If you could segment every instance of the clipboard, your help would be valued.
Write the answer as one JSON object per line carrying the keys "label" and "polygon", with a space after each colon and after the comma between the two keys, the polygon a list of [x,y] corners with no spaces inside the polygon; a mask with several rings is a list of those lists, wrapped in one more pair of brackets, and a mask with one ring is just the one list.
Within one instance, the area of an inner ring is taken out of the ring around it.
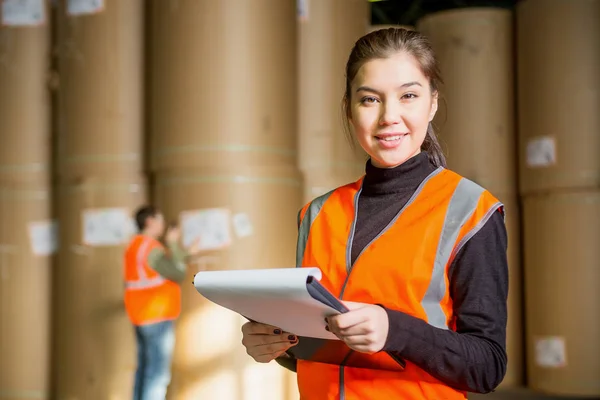
{"label": "clipboard", "polygon": [[325,330],[324,318],[350,311],[343,303],[320,283],[321,271],[317,268],[287,268],[277,269],[206,271],[198,272],[194,277],[194,285],[197,291],[210,301],[235,312],[251,321],[272,325],[299,337],[299,343],[288,350],[288,354],[297,359],[359,368],[380,369],[399,371],[405,368],[405,361],[397,355],[385,352],[370,355],[354,351],[332,333]]}

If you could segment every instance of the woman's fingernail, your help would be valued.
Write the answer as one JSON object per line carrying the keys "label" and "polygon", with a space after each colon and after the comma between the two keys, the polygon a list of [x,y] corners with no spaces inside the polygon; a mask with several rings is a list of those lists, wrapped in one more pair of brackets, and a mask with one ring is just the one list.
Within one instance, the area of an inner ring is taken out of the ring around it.
{"label": "woman's fingernail", "polygon": [[275,329],[274,332],[274,334],[279,335],[283,332],[279,329]]}
{"label": "woman's fingernail", "polygon": [[290,341],[294,341],[296,340],[296,336],[294,335],[289,335],[288,338]]}
{"label": "woman's fingernail", "polygon": [[325,326],[325,330],[330,331],[329,327],[327,326]]}

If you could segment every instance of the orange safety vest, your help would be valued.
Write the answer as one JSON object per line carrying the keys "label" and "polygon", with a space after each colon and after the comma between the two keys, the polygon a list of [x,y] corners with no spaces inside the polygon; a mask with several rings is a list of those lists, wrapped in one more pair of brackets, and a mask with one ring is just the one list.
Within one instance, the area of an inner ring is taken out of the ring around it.
{"label": "orange safety vest", "polygon": [[[351,258],[351,245],[355,227],[358,201],[363,178],[354,183],[343,186],[315,199],[304,207],[299,214],[299,233],[297,251],[297,267],[319,267],[323,273],[322,284],[343,300],[383,305],[421,319],[438,328],[456,330],[452,300],[449,289],[448,269],[457,253],[497,210],[503,210],[503,205],[488,192],[476,184],[440,166],[426,178],[396,217],[387,226],[360,254],[353,265],[349,265]],[[346,362],[341,366],[302,360],[298,360],[297,376],[301,400],[416,399],[430,400],[447,399],[466,399],[466,393],[449,387],[407,359],[404,369],[385,352],[369,355],[344,348]]]}
{"label": "orange safety vest", "polygon": [[125,266],[124,270],[125,288],[124,302],[127,313],[132,323],[137,326],[177,319],[181,309],[181,290],[178,284],[165,278],[160,275],[147,264],[148,256],[153,249],[164,248],[160,242],[150,237],[143,235],[136,235],[131,241],[125,252],[124,260]]}

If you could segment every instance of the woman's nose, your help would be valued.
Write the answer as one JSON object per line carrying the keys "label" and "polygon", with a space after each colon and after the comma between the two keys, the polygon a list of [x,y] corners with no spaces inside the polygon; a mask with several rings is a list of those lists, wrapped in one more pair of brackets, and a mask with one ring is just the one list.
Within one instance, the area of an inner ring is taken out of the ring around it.
{"label": "woman's nose", "polygon": [[402,113],[401,106],[392,102],[386,102],[382,108],[382,113],[380,117],[380,125],[386,126],[391,125],[399,124],[402,120]]}

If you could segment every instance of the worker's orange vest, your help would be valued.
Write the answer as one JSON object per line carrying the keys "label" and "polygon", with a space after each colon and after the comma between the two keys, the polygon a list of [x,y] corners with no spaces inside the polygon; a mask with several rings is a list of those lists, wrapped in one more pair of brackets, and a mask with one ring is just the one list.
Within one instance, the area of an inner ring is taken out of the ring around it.
{"label": "worker's orange vest", "polygon": [[[428,176],[397,216],[360,254],[353,265],[349,265],[351,257],[351,247],[362,180],[336,189],[312,201],[301,210],[297,257],[297,267],[319,267],[323,273],[322,284],[343,300],[381,305],[417,317],[438,328],[456,330],[449,287],[448,268],[457,253],[497,210],[503,210],[503,205],[483,188],[451,171],[440,167]],[[409,399],[413,400],[466,399],[466,393],[450,387],[408,360],[403,368],[384,351],[372,355],[354,352],[343,346],[335,346],[346,354],[336,358],[345,360],[342,366],[298,360],[297,375],[301,400],[326,400]]]}
{"label": "worker's orange vest", "polygon": [[148,256],[153,249],[164,248],[160,242],[150,237],[143,235],[136,235],[131,242],[126,250],[124,259],[125,263],[124,275],[125,283],[125,293],[124,300],[127,313],[133,325],[145,325],[175,319],[179,316],[181,308],[181,290],[178,284],[163,277],[150,267],[147,262]]}

